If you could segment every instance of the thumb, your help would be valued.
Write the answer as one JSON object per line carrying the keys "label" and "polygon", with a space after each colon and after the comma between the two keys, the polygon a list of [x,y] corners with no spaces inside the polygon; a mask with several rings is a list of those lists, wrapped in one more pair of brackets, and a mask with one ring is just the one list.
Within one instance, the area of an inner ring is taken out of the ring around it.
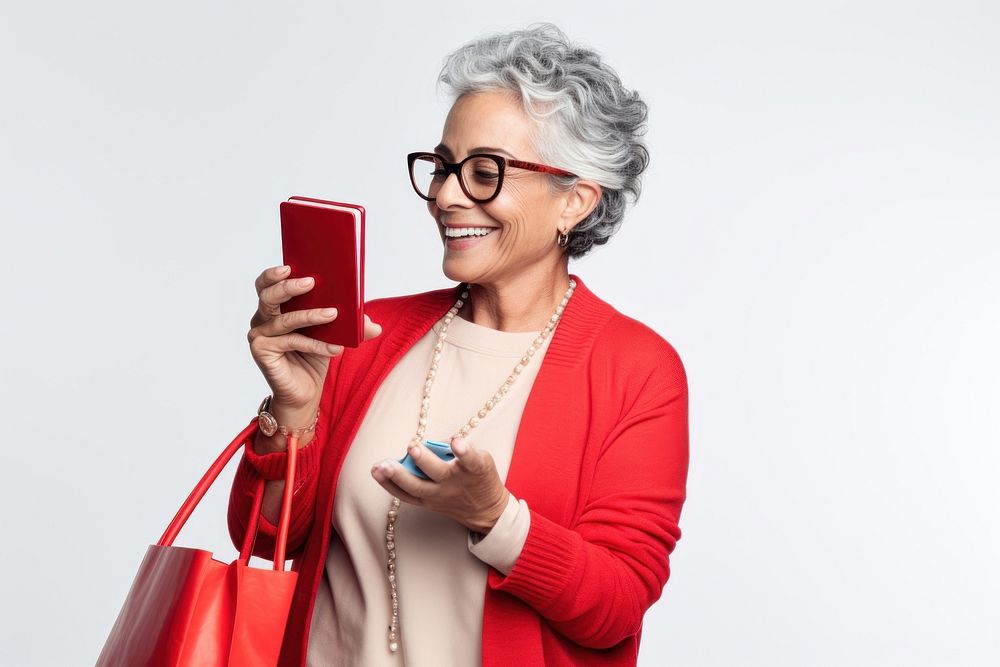
{"label": "thumb", "polygon": [[364,315],[364,340],[370,340],[379,336],[382,332],[382,328],[380,324],[372,322],[368,315]]}
{"label": "thumb", "polygon": [[476,451],[468,440],[461,436],[457,436],[451,439],[451,448],[456,457],[456,462],[467,470],[474,471],[478,469],[480,462]]}

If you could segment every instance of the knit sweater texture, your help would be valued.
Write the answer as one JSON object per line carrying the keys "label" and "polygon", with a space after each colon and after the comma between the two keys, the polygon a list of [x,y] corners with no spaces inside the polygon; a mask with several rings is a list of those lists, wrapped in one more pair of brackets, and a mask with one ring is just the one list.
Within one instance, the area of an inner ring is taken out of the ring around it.
{"label": "knit sweater texture", "polygon": [[[507,576],[491,568],[484,593],[482,665],[636,665],[644,612],[659,598],[670,573],[669,557],[681,535],[678,524],[686,493],[688,462],[688,395],[685,369],[674,347],[644,324],[623,315],[592,293],[577,275],[577,287],[550,342],[523,412],[506,481],[507,488],[530,507],[530,530],[518,560]],[[383,335],[331,359],[320,403],[320,417],[314,437],[298,457],[288,551],[299,574],[279,664],[283,667],[304,665],[313,605],[323,572],[332,527],[331,515],[339,470],[377,388],[401,356],[444,315],[458,297],[458,287],[367,302],[366,313],[383,326]],[[237,470],[230,498],[229,525],[234,544],[241,545],[258,476],[272,480],[284,478],[285,453],[256,454],[248,447]],[[261,518],[254,554],[266,558],[272,556],[277,527]]]}

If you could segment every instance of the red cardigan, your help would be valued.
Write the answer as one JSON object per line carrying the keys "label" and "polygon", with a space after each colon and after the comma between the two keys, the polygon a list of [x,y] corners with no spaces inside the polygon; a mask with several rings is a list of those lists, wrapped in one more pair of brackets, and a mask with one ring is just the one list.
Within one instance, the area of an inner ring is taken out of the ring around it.
{"label": "red cardigan", "polygon": [[[574,276],[578,285],[550,342],[523,412],[505,485],[515,497],[528,501],[531,526],[521,554],[508,576],[490,568],[485,593],[482,635],[482,665],[636,665],[643,613],[658,599],[669,576],[669,556],[681,534],[678,523],[686,492],[688,461],[688,399],[686,373],[676,350],[648,327],[615,311]],[[280,666],[304,665],[314,600],[323,574],[332,526],[333,500],[341,465],[378,386],[401,357],[455,303],[458,287],[414,295],[376,300],[366,304],[366,312],[384,328],[382,336],[332,359],[321,399],[320,420],[313,441],[300,452],[288,549],[299,576],[282,650]],[[252,498],[254,475],[282,479],[285,453],[259,455],[247,450],[238,469],[230,497],[229,526],[235,545],[241,545]],[[273,553],[275,526],[262,519],[254,553],[267,558]]]}

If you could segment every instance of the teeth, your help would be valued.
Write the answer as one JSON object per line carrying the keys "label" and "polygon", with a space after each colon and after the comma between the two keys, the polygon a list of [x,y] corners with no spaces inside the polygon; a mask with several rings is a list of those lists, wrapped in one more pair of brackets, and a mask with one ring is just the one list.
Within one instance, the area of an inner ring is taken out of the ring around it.
{"label": "teeth", "polygon": [[445,235],[450,238],[458,238],[468,236],[484,236],[490,233],[494,229],[490,228],[472,227],[474,228],[457,228],[445,227]]}

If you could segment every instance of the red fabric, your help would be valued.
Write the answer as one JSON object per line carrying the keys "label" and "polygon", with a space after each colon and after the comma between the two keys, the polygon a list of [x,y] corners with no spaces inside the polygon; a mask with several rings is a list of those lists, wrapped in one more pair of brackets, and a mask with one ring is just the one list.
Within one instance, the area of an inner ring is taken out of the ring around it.
{"label": "red fabric", "polygon": [[[526,500],[531,512],[530,531],[517,563],[507,577],[491,568],[485,593],[482,639],[483,665],[635,665],[644,612],[658,599],[669,576],[669,556],[681,534],[678,524],[685,496],[688,465],[688,398],[686,374],[675,348],[648,327],[613,310],[575,276],[578,286],[553,336],[523,412],[506,484],[515,497]],[[281,666],[304,665],[313,603],[323,573],[330,537],[334,492],[342,462],[377,388],[397,361],[455,303],[457,288],[379,300],[366,304],[366,313],[383,326],[383,335],[332,360],[321,402],[320,421],[315,439],[302,451],[288,549],[300,574],[282,652]],[[240,545],[252,499],[253,467],[265,473],[280,467],[282,454],[259,456],[249,451],[241,462],[230,498],[229,525],[235,545]],[[255,551],[265,557],[273,547],[274,526],[263,520]]]}

